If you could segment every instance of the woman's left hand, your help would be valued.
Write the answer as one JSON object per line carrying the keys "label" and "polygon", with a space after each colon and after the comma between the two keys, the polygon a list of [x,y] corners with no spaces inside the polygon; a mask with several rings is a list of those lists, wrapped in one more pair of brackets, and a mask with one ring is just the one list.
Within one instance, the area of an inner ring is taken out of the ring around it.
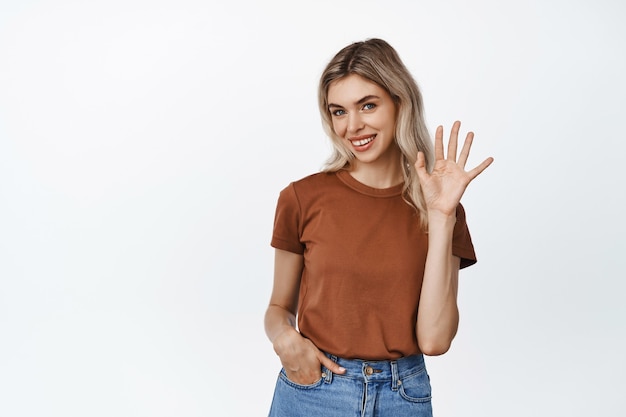
{"label": "woman's left hand", "polygon": [[488,167],[494,160],[490,157],[484,160],[481,164],[469,171],[464,171],[470,151],[474,135],[471,131],[467,135],[462,149],[457,160],[457,153],[458,135],[461,123],[457,120],[453,125],[448,144],[447,154],[444,158],[443,139],[443,127],[439,126],[436,131],[435,138],[435,160],[432,172],[428,173],[425,164],[424,154],[420,151],[415,165],[428,211],[437,211],[445,215],[453,215],[469,183]]}

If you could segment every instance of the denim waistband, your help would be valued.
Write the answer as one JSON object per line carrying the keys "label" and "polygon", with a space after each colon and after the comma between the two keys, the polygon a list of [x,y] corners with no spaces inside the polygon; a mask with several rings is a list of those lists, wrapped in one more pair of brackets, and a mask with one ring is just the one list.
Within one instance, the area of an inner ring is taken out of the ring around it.
{"label": "denim waistband", "polygon": [[[333,376],[338,377],[362,380],[366,382],[381,381],[391,381],[394,389],[397,387],[398,381],[411,375],[425,371],[425,362],[422,354],[415,355],[392,360],[373,361],[369,360],[339,358],[330,354],[325,355],[339,365],[346,369],[345,374],[337,374]],[[325,368],[324,376],[329,383],[332,378],[333,374]]]}

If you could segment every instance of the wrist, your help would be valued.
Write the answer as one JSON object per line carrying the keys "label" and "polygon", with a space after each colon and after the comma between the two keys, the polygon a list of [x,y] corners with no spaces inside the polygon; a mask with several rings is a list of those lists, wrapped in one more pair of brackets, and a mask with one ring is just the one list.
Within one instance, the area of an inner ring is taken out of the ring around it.
{"label": "wrist", "polygon": [[293,343],[294,338],[300,337],[300,333],[292,326],[284,326],[284,329],[277,333],[272,342],[275,351],[280,357],[280,353],[286,349]]}
{"label": "wrist", "polygon": [[454,225],[456,222],[456,211],[449,212],[444,212],[437,210],[427,209],[427,213],[429,225],[432,224],[440,224],[444,225],[446,224],[450,224]]}

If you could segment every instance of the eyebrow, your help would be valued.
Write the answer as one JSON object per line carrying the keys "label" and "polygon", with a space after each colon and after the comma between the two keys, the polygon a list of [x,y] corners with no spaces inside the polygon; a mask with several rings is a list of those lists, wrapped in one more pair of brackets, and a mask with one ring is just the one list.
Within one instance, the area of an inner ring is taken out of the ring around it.
{"label": "eyebrow", "polygon": [[[368,95],[358,100],[355,104],[359,105],[371,100],[378,99],[380,99],[381,98],[375,95]],[[337,104],[331,103],[330,102],[328,106],[329,110],[331,107],[339,108],[343,108],[343,106]]]}

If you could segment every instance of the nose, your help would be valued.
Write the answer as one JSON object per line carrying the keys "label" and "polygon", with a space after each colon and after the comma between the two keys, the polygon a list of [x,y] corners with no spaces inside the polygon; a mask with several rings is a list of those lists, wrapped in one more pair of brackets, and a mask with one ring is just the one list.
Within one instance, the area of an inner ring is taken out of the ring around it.
{"label": "nose", "polygon": [[348,114],[348,132],[352,134],[356,133],[364,127],[364,123],[362,118],[360,114],[357,112],[352,112]]}

